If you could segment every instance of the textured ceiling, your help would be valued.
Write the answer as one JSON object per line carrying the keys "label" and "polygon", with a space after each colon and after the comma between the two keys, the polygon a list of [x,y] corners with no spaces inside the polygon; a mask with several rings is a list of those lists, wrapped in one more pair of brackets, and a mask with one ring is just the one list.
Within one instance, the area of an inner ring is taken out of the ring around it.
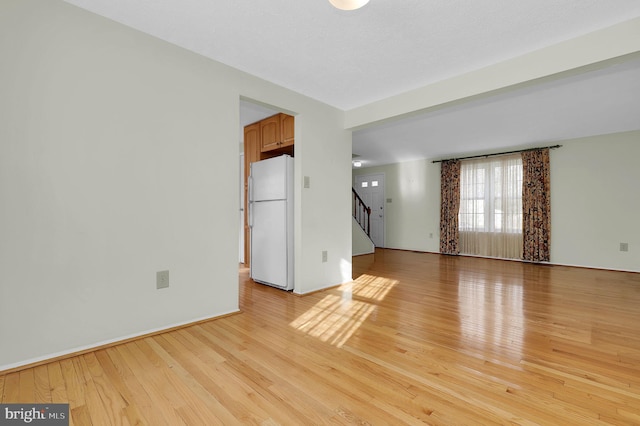
{"label": "textured ceiling", "polygon": [[[640,16],[640,0],[372,0],[361,10],[347,12],[334,9],[327,0],[64,0],[70,3],[341,109],[347,110],[493,64]],[[623,69],[615,67],[431,113],[353,132],[353,151],[368,165],[373,165],[497,149],[611,132],[640,129],[640,86],[640,63],[636,61]],[[241,119],[246,125],[272,113],[261,107],[241,102]]]}
{"label": "textured ceiling", "polygon": [[627,20],[640,15],[640,0],[372,0],[362,9],[349,12],[337,10],[324,0],[68,0],[66,1],[293,90],[345,110],[492,64]]}

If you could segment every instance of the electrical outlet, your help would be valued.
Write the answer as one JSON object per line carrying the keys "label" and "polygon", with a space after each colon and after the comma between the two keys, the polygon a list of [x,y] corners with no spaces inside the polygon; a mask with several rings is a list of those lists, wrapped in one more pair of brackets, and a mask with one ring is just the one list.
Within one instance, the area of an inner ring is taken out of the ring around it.
{"label": "electrical outlet", "polygon": [[167,270],[163,271],[158,271],[156,274],[156,287],[157,289],[168,288],[169,286],[169,272],[170,271]]}
{"label": "electrical outlet", "polygon": [[619,248],[620,251],[623,252],[628,252],[628,243],[622,243],[621,241]]}
{"label": "electrical outlet", "polygon": [[322,251],[322,261],[323,263],[327,262],[328,257],[328,253],[325,249],[325,251]]}
{"label": "electrical outlet", "polygon": [[310,188],[310,177],[308,176],[304,176],[303,180],[303,184],[304,188]]}
{"label": "electrical outlet", "polygon": [[432,239],[433,237],[433,233],[429,233],[429,238]]}

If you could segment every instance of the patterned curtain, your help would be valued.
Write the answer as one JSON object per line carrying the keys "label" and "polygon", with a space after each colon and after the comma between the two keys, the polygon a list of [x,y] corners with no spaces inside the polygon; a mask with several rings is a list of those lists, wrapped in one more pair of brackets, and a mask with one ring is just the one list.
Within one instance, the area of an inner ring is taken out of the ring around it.
{"label": "patterned curtain", "polygon": [[441,206],[440,229],[440,252],[444,254],[459,254],[459,231],[458,216],[460,205],[460,162],[457,160],[450,160],[441,162]]}
{"label": "patterned curtain", "polygon": [[550,182],[549,159],[549,148],[522,152],[523,170],[523,260],[538,262],[545,261],[550,261],[550,234],[551,230],[550,217]]}

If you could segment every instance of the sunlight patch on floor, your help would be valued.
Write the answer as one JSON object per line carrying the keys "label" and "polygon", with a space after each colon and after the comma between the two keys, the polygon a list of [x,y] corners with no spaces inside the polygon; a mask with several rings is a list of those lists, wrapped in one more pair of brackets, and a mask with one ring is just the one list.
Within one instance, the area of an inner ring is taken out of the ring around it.
{"label": "sunlight patch on floor", "polygon": [[386,297],[390,290],[398,284],[399,281],[381,277],[366,274],[362,274],[357,280],[347,283],[340,287],[340,290],[345,293],[349,293],[360,298],[365,298],[378,301],[382,301]]}
{"label": "sunlight patch on floor", "polygon": [[363,274],[356,280],[339,287],[340,294],[328,294],[311,308],[292,322],[290,326],[330,344],[339,347],[345,344],[377,307],[374,302],[383,300],[392,288],[397,285],[399,281]]}

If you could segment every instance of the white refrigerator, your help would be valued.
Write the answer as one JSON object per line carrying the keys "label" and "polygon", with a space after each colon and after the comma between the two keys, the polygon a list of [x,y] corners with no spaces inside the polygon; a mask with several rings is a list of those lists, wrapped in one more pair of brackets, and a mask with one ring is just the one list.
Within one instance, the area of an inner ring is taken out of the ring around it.
{"label": "white refrigerator", "polygon": [[252,163],[250,167],[249,186],[250,263],[250,276],[254,281],[286,290],[292,290],[294,286],[293,273],[293,158],[287,155],[276,157]]}

